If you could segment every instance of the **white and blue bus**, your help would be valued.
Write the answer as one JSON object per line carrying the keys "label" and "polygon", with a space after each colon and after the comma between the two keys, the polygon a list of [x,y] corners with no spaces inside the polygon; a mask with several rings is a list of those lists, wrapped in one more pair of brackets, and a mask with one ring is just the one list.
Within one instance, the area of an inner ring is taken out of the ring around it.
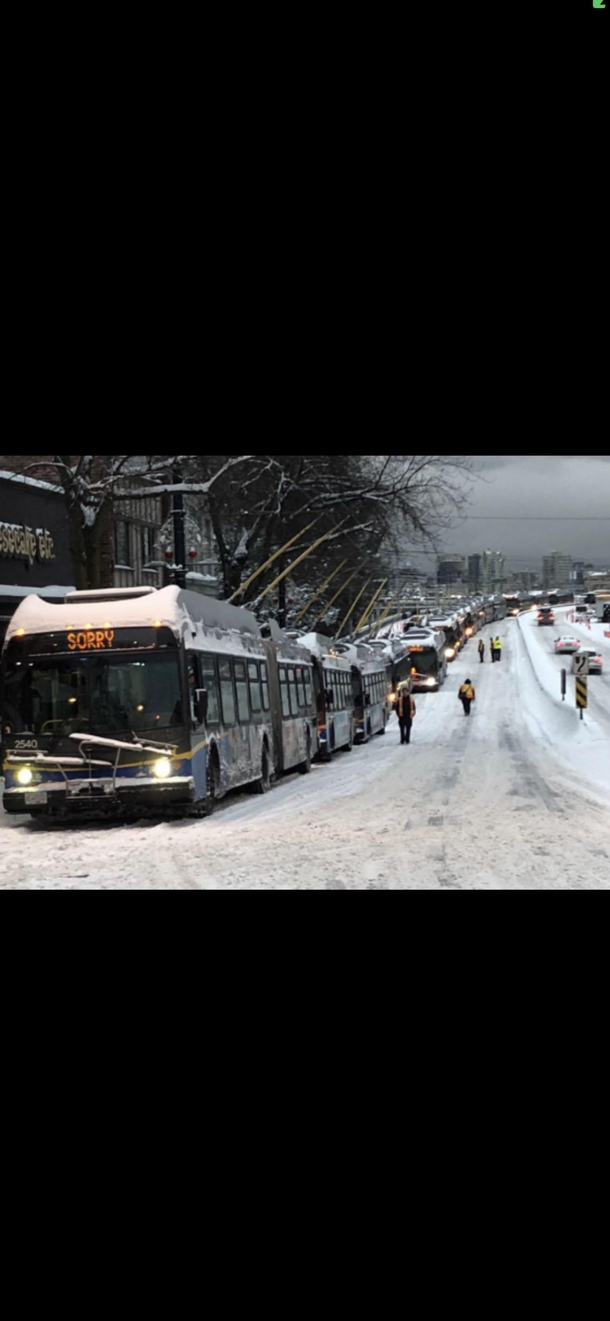
{"label": "white and blue bus", "polygon": [[273,775],[292,769],[309,770],[317,736],[312,657],[280,639],[263,640],[256,619],[249,611],[170,586],[159,591],[149,588],[73,593],[59,606],[31,596],[18,607],[7,632],[2,659],[5,811],[39,816],[122,815],[152,811],[206,814],[227,791],[244,786],[266,793]]}
{"label": "white and blue bus", "polygon": [[373,648],[363,643],[348,644],[336,643],[333,649],[350,661],[351,667],[355,725],[355,741],[359,744],[367,743],[372,737],[385,734],[391,712],[390,695],[392,688],[392,672],[390,659]]}
{"label": "white and blue bus", "polygon": [[422,693],[439,691],[446,679],[448,670],[446,637],[443,631],[430,631],[413,629],[405,636],[409,646],[408,661],[409,676],[412,682],[412,691]]}
{"label": "white and blue bus", "polygon": [[325,762],[330,761],[334,753],[341,750],[352,751],[355,739],[355,721],[351,666],[350,661],[337,651],[332,640],[317,634],[309,634],[299,638],[299,644],[311,657],[314,670],[314,680],[317,717],[317,760]]}

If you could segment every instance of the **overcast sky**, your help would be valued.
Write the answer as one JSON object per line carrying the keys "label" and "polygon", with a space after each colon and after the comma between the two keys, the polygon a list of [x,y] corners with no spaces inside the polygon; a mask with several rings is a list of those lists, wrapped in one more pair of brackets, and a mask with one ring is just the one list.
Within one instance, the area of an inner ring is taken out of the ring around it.
{"label": "overcast sky", "polygon": [[556,549],[578,559],[610,567],[610,457],[588,456],[579,457],[505,456],[475,456],[474,463],[482,478],[473,484],[469,509],[470,515],[462,526],[446,536],[447,548],[461,554],[476,553],[488,548],[503,551],[514,568],[539,567],[542,556]]}

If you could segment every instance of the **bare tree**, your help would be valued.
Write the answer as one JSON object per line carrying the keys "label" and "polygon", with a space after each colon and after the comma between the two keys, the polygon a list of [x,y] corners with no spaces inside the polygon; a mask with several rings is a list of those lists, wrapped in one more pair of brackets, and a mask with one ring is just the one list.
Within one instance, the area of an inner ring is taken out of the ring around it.
{"label": "bare tree", "polygon": [[[66,501],[75,578],[78,587],[111,586],[113,574],[112,526],[117,499],[182,494],[211,517],[221,568],[225,598],[232,596],[246,579],[279,548],[313,522],[309,542],[298,543],[243,594],[243,603],[255,601],[267,585],[310,544],[327,532],[329,538],[295,570],[293,581],[301,600],[347,557],[357,571],[350,590],[355,596],[372,567],[381,575],[384,550],[389,547],[415,545],[435,550],[439,537],[460,515],[468,495],[464,480],[471,473],[470,460],[462,456],[242,455],[179,455],[147,456],[53,456],[34,460],[24,457],[22,470],[36,476],[38,471],[51,469]],[[285,582],[279,587],[280,611],[285,613]]]}

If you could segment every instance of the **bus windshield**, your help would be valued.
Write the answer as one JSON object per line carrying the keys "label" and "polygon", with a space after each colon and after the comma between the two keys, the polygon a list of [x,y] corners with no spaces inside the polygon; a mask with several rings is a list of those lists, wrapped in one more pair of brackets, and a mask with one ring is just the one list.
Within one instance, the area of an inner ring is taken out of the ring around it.
{"label": "bus windshield", "polygon": [[103,737],[124,737],[132,732],[157,730],[183,724],[183,712],[177,655],[160,655],[137,659],[133,657],[73,657],[45,659],[8,665],[4,677],[4,713],[14,732],[27,732],[39,737],[64,737],[77,732],[91,733]]}
{"label": "bus windshield", "polygon": [[410,670],[415,669],[419,675],[429,675],[438,673],[438,654],[435,648],[423,648],[419,650],[411,650],[409,660],[409,666]]}

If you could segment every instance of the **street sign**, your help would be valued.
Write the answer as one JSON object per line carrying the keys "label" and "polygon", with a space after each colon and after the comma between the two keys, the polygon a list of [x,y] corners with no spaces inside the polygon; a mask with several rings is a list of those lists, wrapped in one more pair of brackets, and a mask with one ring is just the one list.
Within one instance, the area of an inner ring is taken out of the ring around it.
{"label": "street sign", "polygon": [[573,658],[572,665],[572,673],[578,676],[587,677],[590,671],[590,659],[588,655],[584,654],[580,655],[576,654]]}
{"label": "street sign", "polygon": [[580,711],[580,718],[583,719],[584,710],[588,708],[588,682],[586,678],[577,678],[575,683],[576,693],[576,706]]}

